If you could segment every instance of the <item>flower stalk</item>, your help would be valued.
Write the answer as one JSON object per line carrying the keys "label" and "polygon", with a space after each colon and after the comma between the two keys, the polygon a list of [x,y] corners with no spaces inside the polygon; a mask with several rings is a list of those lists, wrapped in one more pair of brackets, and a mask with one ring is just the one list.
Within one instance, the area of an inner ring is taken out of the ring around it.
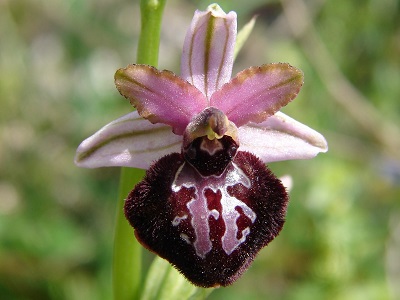
{"label": "flower stalk", "polygon": [[[135,184],[140,181],[144,174],[143,170],[128,168],[122,168],[121,171],[118,200],[115,229],[113,259],[113,296],[115,300],[121,300],[136,299],[140,291],[141,275],[141,257],[142,247],[137,241],[133,234],[132,229],[124,215],[123,208],[126,197]],[[156,66],[158,62],[158,55],[162,15],[166,0],[142,0],[140,5],[141,9],[141,30],[137,52],[137,63],[146,64]]]}
{"label": "flower stalk", "polygon": [[156,67],[158,63],[158,56],[160,39],[161,25],[162,16],[166,0],[141,0],[140,6],[141,10],[141,32],[140,34],[137,52],[137,60],[136,58],[138,64],[146,64],[151,65]]}

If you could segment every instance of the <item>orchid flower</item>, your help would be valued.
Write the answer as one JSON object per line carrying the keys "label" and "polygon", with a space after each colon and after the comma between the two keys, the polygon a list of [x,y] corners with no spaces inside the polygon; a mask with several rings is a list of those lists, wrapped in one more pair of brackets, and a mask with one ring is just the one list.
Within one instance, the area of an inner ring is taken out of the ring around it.
{"label": "orchid flower", "polygon": [[135,231],[136,236],[143,246],[169,261],[189,280],[196,285],[206,287],[230,285],[249,267],[258,252],[279,234],[283,226],[289,196],[281,182],[264,164],[269,162],[282,160],[313,158],[318,152],[327,152],[327,142],[321,134],[278,111],[296,97],[303,83],[303,75],[300,70],[285,63],[271,64],[248,68],[231,79],[234,52],[237,30],[237,18],[235,12],[224,13],[218,5],[213,4],[205,11],[196,11],[185,39],[181,63],[181,75],[177,76],[169,71],[161,71],[147,65],[131,65],[116,72],[115,81],[118,91],[138,109],[108,124],[83,142],[77,150],[75,161],[78,166],[93,168],[107,166],[123,166],[147,169],[145,178],[132,189],[125,202],[125,215]]}

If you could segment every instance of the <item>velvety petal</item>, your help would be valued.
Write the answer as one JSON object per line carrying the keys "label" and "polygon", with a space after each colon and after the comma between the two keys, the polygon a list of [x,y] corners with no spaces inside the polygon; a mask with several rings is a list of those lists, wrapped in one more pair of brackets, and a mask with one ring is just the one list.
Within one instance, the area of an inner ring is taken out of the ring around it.
{"label": "velvety petal", "polygon": [[182,143],[182,137],[171,133],[171,127],[161,124],[152,124],[147,120],[140,117],[136,111],[134,111],[108,124],[102,128],[93,135],[82,142],[78,148],[75,158],[75,163],[81,167],[93,168],[111,166],[122,166],[146,169],[156,160],[172,152],[180,152],[180,148]]}
{"label": "velvety petal", "polygon": [[135,235],[140,243],[148,249],[169,261],[174,266],[189,280],[194,284],[203,287],[225,286],[231,284],[240,277],[249,266],[259,251],[278,235],[284,224],[288,201],[286,189],[262,161],[250,153],[238,152],[233,161],[220,176],[202,176],[178,153],[174,153],[159,160],[147,171],[144,180],[137,184],[125,201],[124,209],[125,215],[135,230]]}
{"label": "velvety petal", "polygon": [[325,152],[329,149],[325,138],[319,133],[305,125],[291,118],[280,112],[269,118],[264,122],[258,124],[250,123],[239,128],[239,136],[240,146],[239,151],[249,151],[262,159],[265,163],[269,162],[296,159],[306,159],[314,157],[320,152]]}
{"label": "velvety petal", "polygon": [[213,95],[210,102],[210,106],[216,107],[223,111],[232,122],[238,127],[244,125],[249,122],[261,123],[278,111],[296,97],[303,83],[303,73],[298,69],[287,64],[281,63],[277,64],[270,64],[259,67],[251,67],[237,74],[237,76],[215,93]]}
{"label": "velvety petal", "polygon": [[181,77],[197,87],[209,99],[213,93],[230,80],[232,71],[234,49],[235,45],[237,26],[237,17],[235,12],[229,12],[227,15],[216,3],[209,6],[207,11],[196,11],[189,30],[187,33],[184,44],[181,62]]}
{"label": "velvety petal", "polygon": [[118,70],[115,75],[115,79],[116,87],[123,96],[130,100],[131,104],[136,107],[140,115],[153,123],[163,123],[171,126],[175,134],[182,134],[192,117],[201,111],[207,106],[207,102],[203,94],[195,87],[169,71],[160,71],[153,67],[146,65],[129,65],[127,68]]}

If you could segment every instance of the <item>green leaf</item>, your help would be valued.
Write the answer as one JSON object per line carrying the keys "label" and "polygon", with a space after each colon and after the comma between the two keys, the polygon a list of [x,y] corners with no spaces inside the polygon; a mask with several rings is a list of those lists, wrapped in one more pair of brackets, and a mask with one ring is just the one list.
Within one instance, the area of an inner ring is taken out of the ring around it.
{"label": "green leaf", "polygon": [[203,300],[207,298],[214,290],[214,288],[197,288],[197,289],[194,294],[192,294],[188,300]]}
{"label": "green leaf", "polygon": [[156,257],[153,262],[148,272],[144,286],[144,287],[140,300],[147,300],[158,299],[158,295],[162,286],[164,279],[168,272],[170,267],[166,261],[158,257]]}
{"label": "green leaf", "polygon": [[235,60],[239,52],[251,33],[254,27],[257,16],[254,16],[248,23],[244,25],[237,35],[235,47],[234,52],[234,58]]}
{"label": "green leaf", "polygon": [[193,285],[188,281],[174,268],[165,260],[159,257],[156,257],[151,266],[145,282],[143,292],[140,299],[143,300],[170,300],[183,299],[198,300],[205,299],[210,294],[213,289],[205,289],[199,288]]}

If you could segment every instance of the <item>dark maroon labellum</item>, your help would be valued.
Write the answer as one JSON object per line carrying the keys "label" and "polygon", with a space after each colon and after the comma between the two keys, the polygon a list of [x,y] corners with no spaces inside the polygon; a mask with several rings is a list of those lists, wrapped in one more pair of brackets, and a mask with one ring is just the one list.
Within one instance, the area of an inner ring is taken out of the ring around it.
{"label": "dark maroon labellum", "polygon": [[234,158],[226,163],[223,171],[205,175],[185,160],[184,155],[176,153],[163,157],[148,170],[143,181],[139,183],[129,195],[125,204],[125,214],[130,223],[135,229],[135,234],[142,245],[166,259],[194,284],[203,287],[225,286],[234,282],[249,266],[258,252],[278,235],[284,223],[288,199],[286,191],[278,178],[253,154],[238,151]]}

